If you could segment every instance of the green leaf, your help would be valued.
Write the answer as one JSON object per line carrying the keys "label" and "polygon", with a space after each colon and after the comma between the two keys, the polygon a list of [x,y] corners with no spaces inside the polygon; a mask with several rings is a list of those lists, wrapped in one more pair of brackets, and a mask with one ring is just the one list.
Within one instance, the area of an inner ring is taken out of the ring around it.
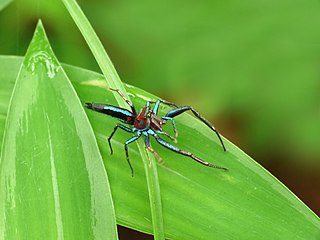
{"label": "green leaf", "polygon": [[[108,180],[93,132],[79,100],[64,71],[54,55],[46,37],[41,21],[38,25],[18,75],[9,105],[1,152],[0,173],[0,239],[75,239],[117,239],[115,216]],[[19,65],[15,58],[10,58],[5,59],[4,66],[10,67],[0,74],[2,78],[12,77],[3,86],[12,87],[13,78],[17,73],[17,69],[12,70]],[[5,112],[3,104],[7,104],[10,91],[1,91],[1,114]],[[7,64],[11,59],[15,59],[14,63]],[[1,119],[3,128],[4,115]]]}
{"label": "green leaf", "polygon": [[[239,149],[225,139],[228,151],[224,153],[215,135],[200,122],[188,114],[177,117],[176,122],[179,132],[179,141],[177,145],[183,149],[189,150],[209,162],[230,168],[227,172],[205,167],[185,157],[176,154],[159,146],[153,141],[153,146],[165,161],[165,165],[157,165],[161,186],[166,238],[173,239],[294,239],[302,239],[311,240],[320,238],[320,222],[317,216],[289,190],[269,173]],[[123,142],[132,136],[128,133],[118,132],[113,139],[114,155],[110,156],[107,139],[117,121],[105,115],[88,111],[88,115],[95,132],[108,174],[116,212],[117,222],[122,225],[148,233],[152,232],[151,216],[148,201],[148,193],[144,170],[139,153],[134,145],[129,147],[129,152],[135,172],[135,177],[131,177],[130,170],[126,162],[123,146]],[[70,66],[64,67],[82,102],[90,101],[117,104],[112,94],[106,90],[106,85],[102,75],[86,70]],[[0,91],[7,92],[12,92],[12,78],[16,75],[21,58],[2,56],[0,60],[1,71],[6,73],[0,75],[1,86],[6,86]],[[142,107],[147,99],[157,99],[153,95],[131,86],[126,87],[137,108]],[[1,93],[0,98],[1,113],[5,112],[5,98]],[[162,108],[160,114],[164,114],[169,108]],[[3,126],[0,121],[0,133]],[[172,131],[169,125],[167,131]]]}
{"label": "green leaf", "polygon": [[[130,102],[129,97],[120,78],[115,69],[101,42],[95,32],[88,20],[75,0],[62,0],[70,14],[74,20],[85,39],[104,75],[108,87],[119,89]],[[154,240],[164,240],[165,238],[161,199],[160,186],[156,165],[156,161],[154,156],[145,152],[144,142],[140,139],[136,141],[140,154],[140,156],[144,164],[148,189],[153,227]],[[114,96],[117,100],[118,105],[121,107],[127,107],[124,102],[117,93],[113,92]]]}
{"label": "green leaf", "polygon": [[[318,217],[284,186],[268,172],[233,144],[224,139],[228,151],[224,153],[216,136],[201,122],[188,114],[177,117],[176,122],[179,132],[178,146],[182,149],[188,150],[211,163],[229,168],[227,172],[202,166],[191,159],[179,155],[161,147],[154,141],[153,146],[165,162],[164,166],[158,164],[158,169],[161,189],[165,224],[166,237],[172,239],[296,239],[318,239],[320,235],[320,222]],[[130,137],[127,133],[118,134],[113,143],[119,149],[115,149],[116,155],[110,158],[106,140],[116,122],[107,116],[99,116],[91,111],[88,115],[97,136],[100,149],[106,164],[116,207],[117,221],[124,225],[150,233],[149,210],[146,204],[147,200],[140,157],[134,147],[130,147],[130,154],[136,174],[135,179],[130,179],[129,168],[126,173],[122,171],[126,166],[123,149],[123,142]],[[99,75],[81,79],[79,75],[70,79],[77,79],[73,83],[81,99],[85,101],[105,102],[115,104],[111,99],[110,94],[103,89],[103,81],[98,81]],[[155,96],[133,87],[128,86],[127,90],[138,108],[144,105],[146,100],[158,99]],[[159,115],[164,115],[168,108],[163,108]],[[170,132],[171,129],[169,125],[166,131]]]}
{"label": "green leaf", "polygon": [[14,0],[0,0],[0,11],[5,8],[8,4],[12,2]]}

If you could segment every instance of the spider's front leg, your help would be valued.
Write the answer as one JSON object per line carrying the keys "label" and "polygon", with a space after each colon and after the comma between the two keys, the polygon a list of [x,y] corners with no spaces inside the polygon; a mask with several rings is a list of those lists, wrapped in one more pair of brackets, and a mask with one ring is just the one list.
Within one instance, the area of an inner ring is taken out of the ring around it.
{"label": "spider's front leg", "polygon": [[178,136],[178,133],[175,123],[174,119],[171,117],[163,117],[161,118],[167,121],[171,121],[173,128],[173,130],[175,134],[175,138],[179,137]]}
{"label": "spider's front leg", "polygon": [[154,134],[151,135],[156,139],[158,143],[167,148],[170,149],[170,150],[185,156],[189,157],[203,165],[210,167],[219,169],[228,170],[227,168],[215,165],[212,164],[201,159],[193,154],[193,153],[182,150],[175,146],[174,146],[160,138],[158,135]]}
{"label": "spider's front leg", "polygon": [[153,108],[153,112],[156,116],[158,114],[158,110],[161,103],[171,107],[173,107],[177,108],[178,106],[176,104],[163,100],[158,100],[154,101],[147,101],[147,104],[145,105],[150,106],[150,103],[154,103],[156,105]]}
{"label": "spider's front leg", "polygon": [[226,149],[221,137],[219,133],[213,126],[210,122],[200,115],[200,113],[190,106],[182,106],[184,107],[180,107],[170,110],[163,119],[167,119],[173,121],[173,118],[181,114],[186,111],[191,110],[194,115],[216,133],[222,146],[224,151],[226,151]]}
{"label": "spider's front leg", "polygon": [[158,135],[159,134],[164,135],[171,139],[173,142],[177,143],[177,141],[176,137],[173,137],[167,133],[163,131],[156,131]]}
{"label": "spider's front leg", "polygon": [[[164,100],[158,100],[154,101],[147,101],[147,102],[146,106],[150,106],[151,103],[155,104],[152,111],[154,115],[158,115],[158,111],[160,104],[164,104],[171,107],[177,108],[179,107],[175,104]],[[167,135],[169,138],[175,142],[177,142],[176,138],[178,137],[178,134],[176,126],[174,121],[173,118],[167,117],[162,117],[162,119],[167,121],[169,120],[171,121],[173,126],[173,130],[175,134],[175,137],[172,137],[165,133],[159,133],[162,134]]]}

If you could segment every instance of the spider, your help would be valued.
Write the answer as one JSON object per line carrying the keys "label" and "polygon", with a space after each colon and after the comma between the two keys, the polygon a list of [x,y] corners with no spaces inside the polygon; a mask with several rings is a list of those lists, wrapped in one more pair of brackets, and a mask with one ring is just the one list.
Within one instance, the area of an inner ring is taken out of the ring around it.
{"label": "spider", "polygon": [[[221,137],[217,130],[191,106],[186,106],[180,107],[164,100],[150,101],[146,101],[146,106],[142,108],[138,114],[137,113],[135,108],[131,102],[123,95],[119,89],[110,88],[110,90],[118,93],[131,109],[131,111],[119,107],[106,104],[92,103],[85,103],[85,107],[94,111],[100,112],[115,118],[132,127],[128,127],[118,123],[115,127],[108,139],[108,142],[110,149],[112,155],[113,151],[111,144],[111,140],[118,128],[130,133],[134,133],[135,135],[124,143],[124,146],[126,155],[126,159],[133,175],[133,169],[129,158],[128,145],[138,139],[143,135],[145,136],[145,145],[148,150],[155,155],[156,158],[161,162],[162,160],[155,150],[150,145],[150,136],[154,137],[159,144],[179,154],[189,157],[203,165],[214,168],[227,170],[227,168],[215,165],[212,164],[201,159],[190,152],[182,150],[162,139],[159,135],[163,135],[169,137],[172,141],[177,142],[176,138],[178,135],[177,129],[173,118],[179,115],[186,111],[191,110],[194,115],[215,132],[218,137],[224,151],[227,151]],[[163,117],[158,116],[158,109],[161,103],[174,108]],[[162,126],[166,124],[169,121],[171,121],[175,135],[175,138],[163,131]],[[149,105],[154,104],[153,108]]]}

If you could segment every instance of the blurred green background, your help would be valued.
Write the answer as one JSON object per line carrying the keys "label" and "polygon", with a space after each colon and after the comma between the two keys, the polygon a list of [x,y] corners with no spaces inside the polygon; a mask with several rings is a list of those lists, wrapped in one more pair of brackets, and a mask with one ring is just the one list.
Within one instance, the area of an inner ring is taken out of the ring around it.
{"label": "blurred green background", "polygon": [[[180,105],[192,105],[214,124],[220,132],[259,162],[283,182],[319,215],[320,211],[320,174],[320,20],[320,2],[313,0],[254,1],[250,0],[204,1],[145,1],[103,0],[85,1],[78,1],[102,41],[123,81],[141,88]],[[42,19],[50,41],[58,58],[62,62],[83,67],[99,72],[99,68],[77,28],[60,1],[23,0],[15,1],[0,13],[0,54],[23,55],[30,41],[38,18]]]}

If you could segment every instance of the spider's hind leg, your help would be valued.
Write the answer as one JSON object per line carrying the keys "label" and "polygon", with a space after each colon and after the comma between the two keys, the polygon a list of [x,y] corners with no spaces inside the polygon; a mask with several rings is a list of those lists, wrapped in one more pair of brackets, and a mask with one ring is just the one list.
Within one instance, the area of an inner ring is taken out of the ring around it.
{"label": "spider's hind leg", "polygon": [[131,170],[132,176],[134,175],[133,167],[132,166],[130,162],[128,150],[128,144],[129,144],[137,140],[141,135],[142,134],[137,134],[139,135],[134,136],[125,142],[124,146],[126,155],[126,159],[128,163]]}
{"label": "spider's hind leg", "polygon": [[110,88],[111,91],[113,91],[117,92],[120,96],[130,107],[134,115],[136,115],[136,111],[134,106],[132,102],[127,99],[122,92],[118,89]]}
{"label": "spider's hind leg", "polygon": [[134,131],[132,129],[125,126],[121,124],[117,124],[114,128],[113,132],[111,134],[108,138],[108,142],[110,149],[111,155],[113,154],[113,150],[111,144],[111,140],[113,136],[117,130],[119,128],[127,132],[133,133]]}

